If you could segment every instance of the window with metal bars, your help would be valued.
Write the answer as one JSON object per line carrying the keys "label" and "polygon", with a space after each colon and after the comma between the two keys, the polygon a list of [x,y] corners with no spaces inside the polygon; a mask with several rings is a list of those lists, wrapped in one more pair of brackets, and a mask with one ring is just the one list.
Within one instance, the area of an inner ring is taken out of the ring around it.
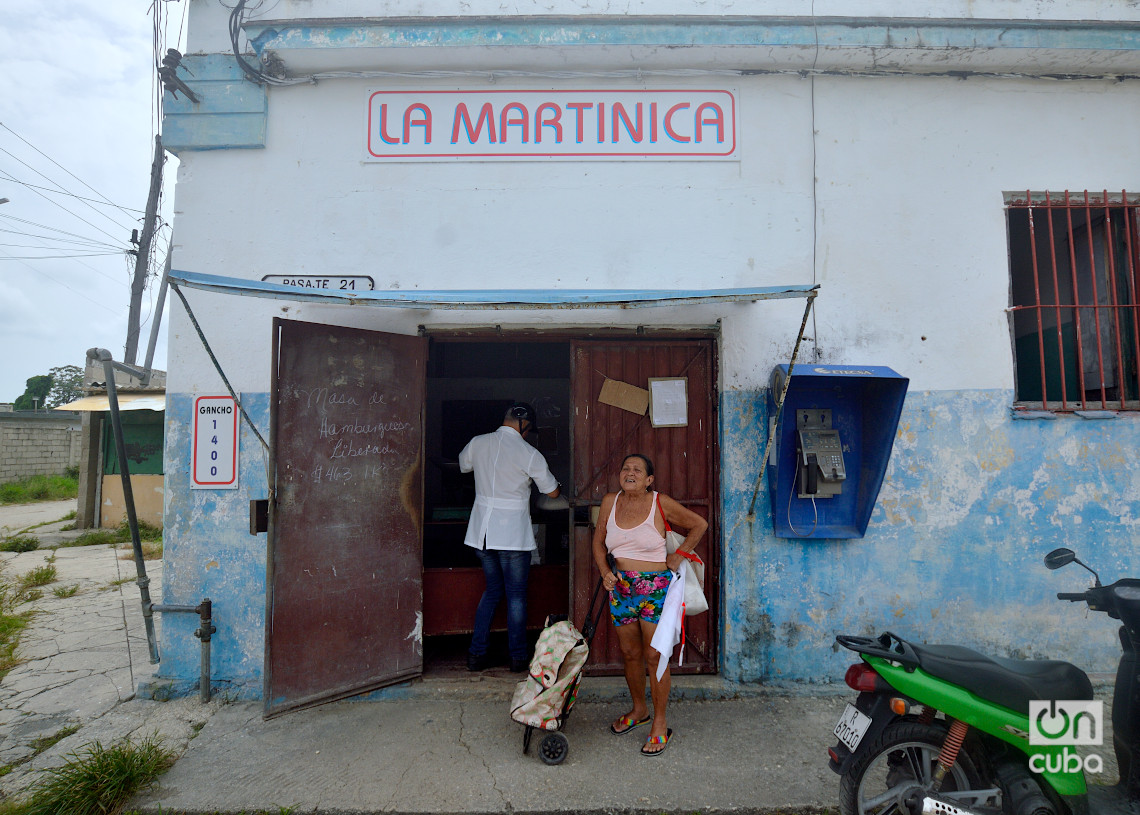
{"label": "window with metal bars", "polygon": [[1014,347],[1017,403],[1026,407],[1060,412],[1086,410],[1140,410],[1140,388],[1137,366],[1140,355],[1140,331],[1137,294],[1140,264],[1140,195],[1121,193],[1030,192],[1005,194],[1011,275],[1011,326]]}

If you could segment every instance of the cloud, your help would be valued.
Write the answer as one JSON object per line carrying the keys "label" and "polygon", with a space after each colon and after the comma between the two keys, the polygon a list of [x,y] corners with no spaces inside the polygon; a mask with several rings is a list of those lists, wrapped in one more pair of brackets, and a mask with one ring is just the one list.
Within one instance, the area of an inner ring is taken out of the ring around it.
{"label": "cloud", "polygon": [[[0,150],[0,196],[11,200],[0,208],[0,287],[0,340],[20,353],[7,355],[0,369],[0,402],[12,401],[23,392],[26,380],[61,365],[82,365],[87,348],[105,347],[122,360],[134,259],[126,254],[132,229],[140,228],[148,191],[157,120],[151,3],[146,0],[71,0],[67,4],[5,0],[0,36]],[[127,211],[33,189],[30,185],[51,188],[53,182],[72,194],[94,199],[104,196]],[[69,242],[83,239],[115,245],[119,254],[97,257],[29,258],[113,250]],[[173,18],[172,37],[186,2],[162,3],[155,4]],[[175,159],[169,156],[164,214],[169,220]],[[165,368],[165,333],[163,329],[155,365]],[[146,323],[140,343],[139,362],[144,356],[150,328]],[[149,288],[142,309],[144,320],[153,310]],[[164,252],[168,230],[158,244]]]}

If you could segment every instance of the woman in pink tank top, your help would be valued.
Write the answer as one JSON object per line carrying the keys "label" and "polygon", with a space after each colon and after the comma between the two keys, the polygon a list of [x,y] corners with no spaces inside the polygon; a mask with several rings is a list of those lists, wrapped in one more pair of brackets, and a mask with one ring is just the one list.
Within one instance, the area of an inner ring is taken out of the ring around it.
{"label": "woman in pink tank top", "polygon": [[[665,720],[671,682],[668,666],[659,682],[656,677],[660,659],[667,659],[650,646],[661,612],[661,608],[673,571],[679,569],[683,557],[676,553],[665,555],[665,523],[689,531],[679,551],[691,553],[707,530],[707,521],[666,495],[653,491],[654,474],[652,462],[643,454],[631,454],[624,459],[619,475],[620,492],[604,495],[593,537],[593,553],[605,587],[610,593],[610,611],[623,657],[625,678],[632,698],[632,710],[610,725],[612,734],[621,735],[651,722],[649,736],[640,753],[652,757],[664,751],[672,734]],[[648,671],[653,712],[651,717],[645,699],[645,684]],[[610,570],[606,561],[610,553],[616,558],[616,573]]]}

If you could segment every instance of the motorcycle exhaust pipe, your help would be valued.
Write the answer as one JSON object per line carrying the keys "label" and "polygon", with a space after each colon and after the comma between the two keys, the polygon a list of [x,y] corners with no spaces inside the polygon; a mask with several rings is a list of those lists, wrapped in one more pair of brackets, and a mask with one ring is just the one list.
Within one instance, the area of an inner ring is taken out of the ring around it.
{"label": "motorcycle exhaust pipe", "polygon": [[982,815],[963,806],[957,801],[929,792],[924,793],[917,790],[911,794],[907,796],[903,803],[906,810],[912,815]]}

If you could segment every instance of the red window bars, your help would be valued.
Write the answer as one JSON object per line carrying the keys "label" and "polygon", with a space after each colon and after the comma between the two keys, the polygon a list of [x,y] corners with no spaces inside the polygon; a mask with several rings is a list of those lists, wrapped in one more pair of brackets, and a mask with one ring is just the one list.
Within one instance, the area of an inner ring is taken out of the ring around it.
{"label": "red window bars", "polygon": [[1140,359],[1140,318],[1137,294],[1140,267],[1139,196],[1121,193],[1027,193],[1006,196],[1011,276],[1011,324],[1014,341],[1017,401],[1023,405],[1054,411],[1097,410],[1140,410],[1140,385],[1137,366]]}

